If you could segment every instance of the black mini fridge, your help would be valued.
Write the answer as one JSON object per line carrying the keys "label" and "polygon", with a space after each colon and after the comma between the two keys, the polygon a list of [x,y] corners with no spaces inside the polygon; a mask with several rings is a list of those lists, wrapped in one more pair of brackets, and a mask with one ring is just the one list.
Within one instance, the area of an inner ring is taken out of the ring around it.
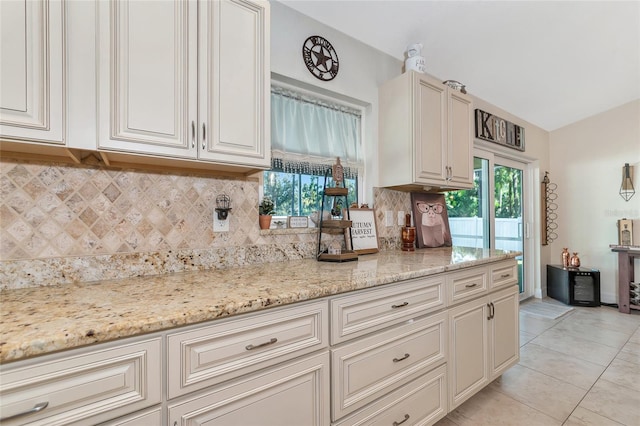
{"label": "black mini fridge", "polygon": [[600,271],[595,269],[580,267],[574,267],[564,268],[560,265],[547,265],[547,295],[568,305],[593,307],[600,306]]}

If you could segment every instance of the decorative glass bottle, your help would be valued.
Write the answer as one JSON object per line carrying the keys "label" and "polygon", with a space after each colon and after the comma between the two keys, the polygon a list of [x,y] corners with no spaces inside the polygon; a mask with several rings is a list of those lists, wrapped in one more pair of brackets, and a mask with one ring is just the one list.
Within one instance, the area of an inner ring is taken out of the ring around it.
{"label": "decorative glass bottle", "polygon": [[563,251],[561,255],[562,260],[562,264],[563,268],[567,268],[569,267],[570,255],[568,248],[563,248]]}

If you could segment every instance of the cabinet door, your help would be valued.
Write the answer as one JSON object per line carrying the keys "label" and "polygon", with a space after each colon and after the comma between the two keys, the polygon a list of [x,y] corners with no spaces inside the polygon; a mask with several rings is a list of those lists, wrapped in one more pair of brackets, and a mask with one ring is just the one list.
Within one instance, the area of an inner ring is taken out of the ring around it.
{"label": "cabinet door", "polygon": [[271,426],[296,425],[321,426],[329,424],[329,358],[328,351],[296,362],[287,363],[251,376],[246,376],[240,381],[233,382],[230,386],[220,387],[211,392],[168,406],[170,425],[214,425]]}
{"label": "cabinet door", "polygon": [[417,183],[444,183],[446,172],[448,151],[446,133],[447,129],[446,120],[446,106],[447,100],[446,87],[438,81],[433,81],[425,76],[416,75],[414,118],[416,135],[414,139],[416,152],[415,163],[416,174],[415,179]]}
{"label": "cabinet door", "polygon": [[195,146],[197,127],[197,4],[193,1],[148,1],[124,0],[111,2],[103,1],[98,2],[99,23],[98,106],[98,147],[102,149],[183,157],[195,157],[197,151]]}
{"label": "cabinet door", "polygon": [[64,3],[60,1],[2,0],[0,4],[0,111],[0,137],[4,139],[28,140],[64,144],[64,114],[65,110],[64,93],[65,70],[64,65]]}
{"label": "cabinet door", "polygon": [[450,331],[450,360],[449,364],[450,380],[449,393],[450,397],[449,402],[450,410],[455,408],[482,388],[489,382],[488,360],[489,328],[488,324],[489,310],[488,297],[486,296],[454,308],[449,311]]}
{"label": "cabinet door", "polygon": [[490,323],[491,342],[489,358],[491,379],[495,378],[519,361],[519,299],[518,286],[514,285],[491,296],[492,316]]}
{"label": "cabinet door", "polygon": [[270,121],[269,11],[268,1],[226,0],[212,2],[206,1],[200,2],[200,105],[200,158],[223,163],[251,165],[266,168],[270,167]]}
{"label": "cabinet door", "polygon": [[450,184],[458,188],[473,188],[473,157],[472,153],[473,145],[473,137],[472,132],[473,124],[473,108],[471,100],[468,96],[452,89],[448,89],[448,160]]}

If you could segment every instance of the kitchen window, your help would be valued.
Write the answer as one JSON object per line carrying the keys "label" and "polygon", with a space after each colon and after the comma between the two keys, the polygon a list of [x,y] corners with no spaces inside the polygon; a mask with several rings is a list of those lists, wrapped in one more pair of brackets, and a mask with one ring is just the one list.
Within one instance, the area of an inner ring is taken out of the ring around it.
{"label": "kitchen window", "polygon": [[320,195],[324,188],[324,174],[339,157],[344,168],[345,184],[349,189],[348,203],[357,201],[358,189],[358,178],[363,170],[361,158],[361,138],[362,112],[355,108],[327,98],[300,92],[277,86],[272,86],[271,107],[272,169],[264,172],[263,194],[275,200],[275,216],[307,216],[320,208]]}

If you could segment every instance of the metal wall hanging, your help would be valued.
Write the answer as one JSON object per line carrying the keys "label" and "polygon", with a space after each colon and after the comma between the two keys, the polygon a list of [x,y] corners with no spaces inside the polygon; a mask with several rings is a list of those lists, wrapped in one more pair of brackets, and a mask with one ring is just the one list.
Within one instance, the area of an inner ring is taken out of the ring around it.
{"label": "metal wall hanging", "polygon": [[480,109],[475,109],[475,132],[476,138],[502,145],[525,152],[524,128]]}
{"label": "metal wall hanging", "polygon": [[317,78],[324,81],[329,81],[337,76],[339,68],[339,61],[336,51],[329,41],[320,36],[315,35],[306,39],[302,47],[302,54],[305,64],[309,71]]}
{"label": "metal wall hanging", "polygon": [[541,184],[541,211],[543,227],[542,225],[541,235],[542,245],[547,245],[557,239],[556,230],[558,226],[556,222],[557,216],[556,211],[558,207],[555,202],[557,198],[557,184],[551,183],[548,177],[549,172],[546,172]]}
{"label": "metal wall hanging", "polygon": [[635,193],[635,189],[633,183],[633,166],[631,166],[626,162],[622,169],[622,181],[619,192],[620,196],[626,201],[628,201],[632,198]]}

